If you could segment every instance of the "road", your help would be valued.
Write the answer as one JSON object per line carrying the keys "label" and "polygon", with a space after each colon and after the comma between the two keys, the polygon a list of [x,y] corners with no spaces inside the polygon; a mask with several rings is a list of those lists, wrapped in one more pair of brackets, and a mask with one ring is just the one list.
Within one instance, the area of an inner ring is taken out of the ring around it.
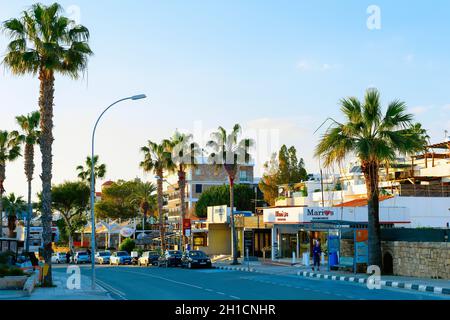
{"label": "road", "polygon": [[[354,283],[305,278],[292,275],[268,275],[216,269],[189,270],[178,268],[141,267],[127,266],[97,266],[96,270],[97,284],[108,290],[114,299],[123,300],[414,300],[447,299],[447,297],[432,294],[392,288],[384,288],[380,290],[369,290],[366,286]],[[81,266],[81,272],[85,275],[90,275],[90,266]],[[66,266],[56,266],[53,272],[66,272]]]}

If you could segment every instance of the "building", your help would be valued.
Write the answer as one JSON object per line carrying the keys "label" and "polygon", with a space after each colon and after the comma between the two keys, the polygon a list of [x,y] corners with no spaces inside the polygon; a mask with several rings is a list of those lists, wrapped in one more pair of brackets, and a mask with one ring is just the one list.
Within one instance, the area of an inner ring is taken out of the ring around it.
{"label": "building", "polygon": [[[400,207],[408,209],[411,220],[410,228],[420,227],[447,228],[450,223],[450,141],[427,146],[426,151],[407,158],[398,158],[396,162],[387,167],[380,168],[380,196],[382,200],[380,207]],[[309,181],[302,182],[295,185],[290,192],[286,192],[286,187],[280,186],[280,197],[276,202],[276,207],[306,206],[311,207],[360,206],[361,201],[367,203],[367,191],[364,176],[357,160],[340,169],[340,174],[325,174],[322,182],[317,174]]]}
{"label": "building", "polygon": [[[228,184],[228,177],[224,170],[218,169],[213,165],[208,163],[202,158],[196,166],[187,168],[186,173],[186,181],[185,198],[186,212],[192,216],[195,211],[195,204],[203,192],[213,186]],[[168,222],[174,224],[180,223],[181,207],[180,191],[178,184],[178,176],[175,172],[167,178],[168,183],[164,191],[165,196],[167,200],[164,207],[165,211],[168,212]],[[254,185],[254,164],[240,166],[236,178],[235,184],[245,184]]]}

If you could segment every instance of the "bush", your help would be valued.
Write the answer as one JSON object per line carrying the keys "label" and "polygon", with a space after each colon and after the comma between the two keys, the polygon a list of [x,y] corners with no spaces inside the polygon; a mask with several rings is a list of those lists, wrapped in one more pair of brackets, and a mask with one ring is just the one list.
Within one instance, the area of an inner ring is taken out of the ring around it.
{"label": "bush", "polygon": [[11,252],[3,252],[1,253],[0,254],[0,265],[5,265],[11,263],[11,261],[14,256],[15,255]]}
{"label": "bush", "polygon": [[136,246],[136,245],[135,241],[129,238],[127,238],[121,243],[119,248],[121,252],[122,251],[128,251],[126,252],[131,253],[134,249]]}
{"label": "bush", "polygon": [[9,269],[7,273],[8,276],[21,276],[25,275],[24,271],[16,267],[13,267]]}
{"label": "bush", "polygon": [[16,267],[10,267],[7,265],[2,264],[1,266],[0,264],[0,277],[11,276],[21,276],[25,275],[24,271]]}

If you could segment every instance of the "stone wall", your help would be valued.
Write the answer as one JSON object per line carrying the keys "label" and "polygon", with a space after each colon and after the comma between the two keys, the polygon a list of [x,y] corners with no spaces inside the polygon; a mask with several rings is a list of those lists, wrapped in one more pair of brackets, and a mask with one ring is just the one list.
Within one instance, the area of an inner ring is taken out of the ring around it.
{"label": "stone wall", "polygon": [[444,279],[450,279],[450,243],[422,242],[404,242],[396,241],[394,242],[382,242],[383,259],[386,253],[391,253],[393,260],[393,271],[394,275]]}

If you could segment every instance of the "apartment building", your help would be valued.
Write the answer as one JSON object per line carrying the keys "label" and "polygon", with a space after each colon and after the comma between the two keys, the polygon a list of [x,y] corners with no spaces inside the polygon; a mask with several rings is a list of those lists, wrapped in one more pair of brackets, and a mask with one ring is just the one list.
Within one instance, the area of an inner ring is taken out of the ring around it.
{"label": "apartment building", "polygon": [[[186,172],[186,187],[185,192],[186,212],[192,215],[195,211],[195,204],[202,193],[213,186],[228,184],[228,177],[224,171],[224,170],[219,169],[203,160],[194,167],[188,168]],[[180,223],[181,205],[180,192],[178,184],[178,177],[176,173],[167,177],[164,192],[166,200],[164,208],[167,213],[168,211],[168,219],[169,223]],[[254,174],[254,164],[250,164],[240,166],[236,176],[235,184],[247,184],[252,185],[255,183]]]}

